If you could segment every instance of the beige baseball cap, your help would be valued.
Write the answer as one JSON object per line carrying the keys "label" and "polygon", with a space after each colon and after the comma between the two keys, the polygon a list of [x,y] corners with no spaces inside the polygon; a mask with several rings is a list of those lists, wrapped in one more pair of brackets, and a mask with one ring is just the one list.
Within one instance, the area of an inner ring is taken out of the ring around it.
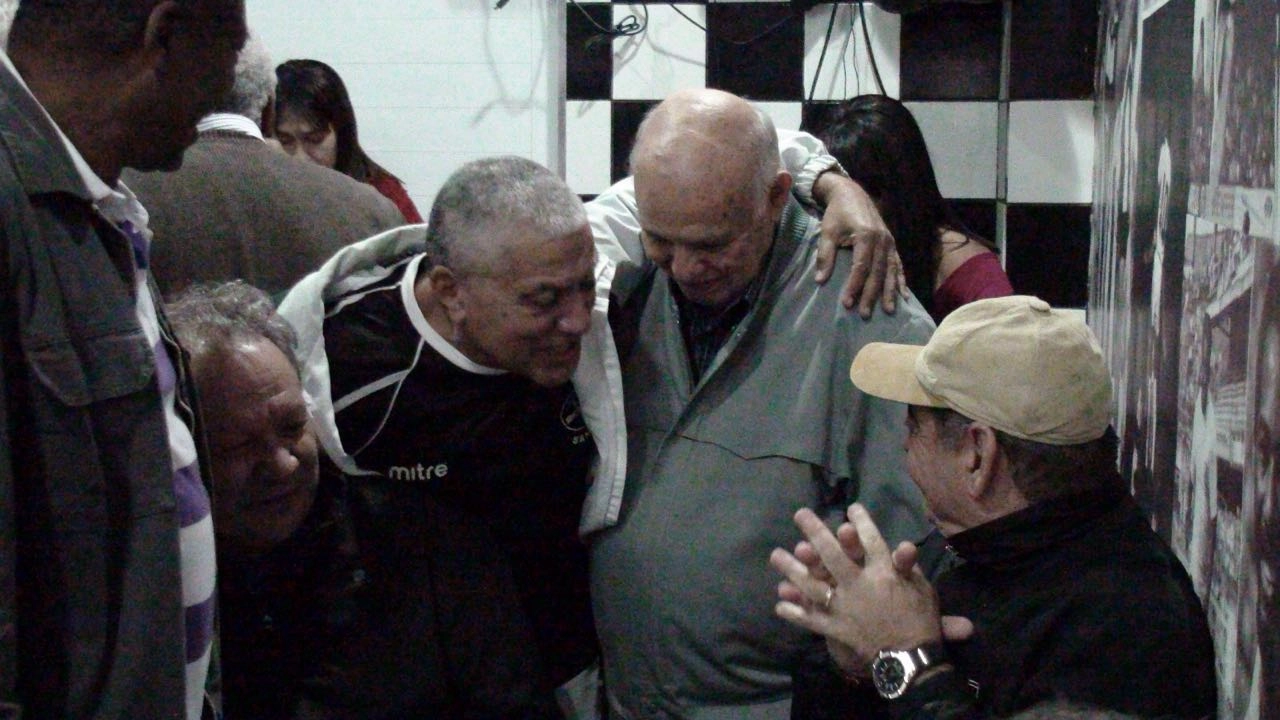
{"label": "beige baseball cap", "polygon": [[925,346],[869,343],[856,356],[849,372],[854,385],[867,394],[909,404],[948,408],[1016,437],[1053,445],[1079,444],[1100,438],[1109,425],[1112,407],[1110,376],[1097,341],[1077,313],[1052,309],[1048,303],[1033,296],[1013,296],[976,301],[962,306],[946,317]]}

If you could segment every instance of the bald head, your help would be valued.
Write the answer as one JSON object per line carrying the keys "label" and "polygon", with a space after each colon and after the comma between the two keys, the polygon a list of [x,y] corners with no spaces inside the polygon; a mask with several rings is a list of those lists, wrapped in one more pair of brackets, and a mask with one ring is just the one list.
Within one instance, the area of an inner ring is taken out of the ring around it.
{"label": "bald head", "polygon": [[641,125],[631,156],[639,218],[646,255],[676,282],[686,300],[708,307],[723,307],[741,297],[762,269],[790,191],[790,176],[781,169],[775,130],[769,118],[741,98],[718,90],[700,89],[677,92],[654,109]]}
{"label": "bald head", "polygon": [[684,176],[684,183],[711,183],[703,186],[749,189],[753,195],[763,194],[780,168],[776,131],[769,117],[741,98],[720,90],[699,88],[678,91],[654,108],[640,126],[631,156],[632,173],[639,175],[658,171],[670,176]]}

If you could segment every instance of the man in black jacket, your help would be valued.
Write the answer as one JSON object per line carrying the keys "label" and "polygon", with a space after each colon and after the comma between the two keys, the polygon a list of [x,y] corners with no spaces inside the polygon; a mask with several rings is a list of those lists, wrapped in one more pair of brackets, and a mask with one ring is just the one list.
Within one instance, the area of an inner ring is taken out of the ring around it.
{"label": "man in black jacket", "polygon": [[[854,505],[835,536],[807,509],[796,514],[806,538],[793,554],[775,549],[770,562],[788,578],[779,588],[778,615],[825,636],[838,664],[850,677],[863,679],[860,709],[893,717],[968,718],[1007,715],[1046,700],[1068,700],[1138,715],[1201,718],[1216,710],[1213,651],[1205,617],[1186,572],[1168,547],[1151,531],[1116,470],[1116,437],[1109,425],[1111,398],[1109,375],[1095,339],[1080,319],[1029,296],[976,301],[948,316],[926,346],[869,345],[855,358],[850,377],[863,392],[909,404],[906,447],[909,472],[924,494],[932,520],[962,561],[938,577],[935,591],[916,565],[917,548],[906,542],[891,550],[862,506]],[[967,618],[963,633],[943,632],[942,613]]]}

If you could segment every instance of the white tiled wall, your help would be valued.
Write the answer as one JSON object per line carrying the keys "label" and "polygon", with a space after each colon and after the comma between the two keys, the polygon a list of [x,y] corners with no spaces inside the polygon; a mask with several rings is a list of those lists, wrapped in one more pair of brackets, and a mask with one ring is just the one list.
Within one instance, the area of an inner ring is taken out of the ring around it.
{"label": "white tiled wall", "polygon": [[355,106],[362,146],[377,161],[402,179],[424,216],[440,184],[460,163],[487,155],[509,153],[531,158],[562,171],[560,108],[563,91],[563,3],[513,1],[496,11],[493,0],[297,0],[254,0],[246,4],[250,25],[259,33],[277,63],[292,58],[313,58],[331,64],[344,79]]}
{"label": "white tiled wall", "polygon": [[996,198],[998,142],[998,104],[990,102],[915,102],[906,104],[915,118],[925,138],[940,189],[945,198]]}
{"label": "white tiled wall", "polygon": [[1089,203],[1092,199],[1094,136],[1093,101],[1011,102],[1009,112],[1008,199],[1010,203]]}
{"label": "white tiled wall", "polygon": [[706,5],[681,4],[679,8],[689,19],[681,16],[675,7],[663,5],[619,5],[613,6],[614,23],[632,15],[648,18],[645,32],[637,36],[615,38],[613,42],[614,68],[612,97],[616,100],[640,100],[662,98],[674,90],[692,87],[704,87],[706,80],[706,34],[691,23],[690,19],[704,26],[706,22]]}
{"label": "white tiled wall", "polygon": [[[885,94],[899,98],[900,77],[899,68],[901,16],[865,3],[863,9],[867,23],[867,32],[864,36],[858,5],[853,3],[833,5],[824,4],[805,14],[804,91],[807,99],[812,91],[812,100],[840,100],[868,93],[879,93],[866,39],[870,37],[870,46]],[[822,53],[829,25],[832,33],[824,57]],[[815,85],[814,76],[821,60],[821,70]],[[833,6],[836,12],[833,24],[830,13]]]}
{"label": "white tiled wall", "polygon": [[580,192],[600,193],[611,184],[611,139],[612,103],[608,101],[568,101],[565,108],[566,138],[565,156],[566,166],[566,181],[570,187]]}
{"label": "white tiled wall", "polygon": [[802,119],[802,107],[800,103],[788,102],[778,102],[756,101],[753,105],[770,118],[776,128],[790,129],[794,130],[800,127]]}

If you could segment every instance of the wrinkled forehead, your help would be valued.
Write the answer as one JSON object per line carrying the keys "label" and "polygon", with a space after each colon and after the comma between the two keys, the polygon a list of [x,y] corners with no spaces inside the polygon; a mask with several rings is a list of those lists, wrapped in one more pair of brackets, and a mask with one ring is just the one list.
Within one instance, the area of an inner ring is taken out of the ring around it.
{"label": "wrinkled forehead", "polygon": [[514,280],[532,277],[546,278],[553,277],[569,278],[593,273],[596,255],[593,238],[588,224],[584,221],[566,232],[537,228],[532,219],[518,218],[497,219],[472,238],[480,251],[477,256],[486,274],[502,275]]}
{"label": "wrinkled forehead", "polygon": [[751,184],[740,185],[656,182],[646,186],[637,179],[637,218],[643,230],[670,240],[727,236],[736,234],[752,226],[767,206],[762,198],[755,198]]}

